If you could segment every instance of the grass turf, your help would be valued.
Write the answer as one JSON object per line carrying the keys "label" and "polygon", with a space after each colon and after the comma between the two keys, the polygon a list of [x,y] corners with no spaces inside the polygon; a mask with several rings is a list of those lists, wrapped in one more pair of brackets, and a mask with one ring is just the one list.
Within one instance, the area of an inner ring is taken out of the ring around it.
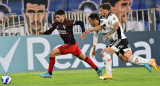
{"label": "grass turf", "polygon": [[[160,72],[154,71],[156,70],[152,68],[152,73],[148,72],[148,70],[143,67],[129,67],[125,68],[114,68],[112,69],[113,75],[113,79],[111,80],[102,80],[98,79],[98,75],[96,73],[93,69],[84,69],[68,70],[64,70],[54,71],[53,73],[53,77],[51,78],[45,78],[39,77],[39,74],[45,72],[35,72],[17,73],[10,73],[8,74],[12,77],[12,81],[10,85],[9,83],[8,86],[160,86]],[[103,74],[105,73],[105,69],[103,69]],[[0,86],[4,86],[1,82],[0,85]],[[1,74],[0,74],[1,76],[3,75]]]}

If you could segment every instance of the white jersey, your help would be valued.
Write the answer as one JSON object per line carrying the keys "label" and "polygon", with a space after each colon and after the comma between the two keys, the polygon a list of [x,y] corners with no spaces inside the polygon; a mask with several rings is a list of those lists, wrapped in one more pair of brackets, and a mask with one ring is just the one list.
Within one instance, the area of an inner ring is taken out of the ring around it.
{"label": "white jersey", "polygon": [[117,30],[107,38],[109,38],[109,40],[114,40],[112,41],[119,39],[125,39],[126,37],[124,34],[122,27],[117,17],[115,14],[109,13],[108,16],[108,18],[104,18],[104,17],[100,19],[100,25],[105,25],[105,28],[104,28],[100,30],[99,29],[99,33],[103,33],[101,34],[105,35],[113,29],[114,29],[113,23],[114,24],[116,22],[118,22],[119,23],[119,27],[118,30]]}
{"label": "white jersey", "polygon": [[[113,29],[114,29],[113,23],[114,24],[116,22],[118,22],[119,26],[119,28],[112,34],[108,37],[111,42],[106,46],[109,47],[110,47],[118,53],[121,53],[123,56],[125,52],[129,50],[130,52],[131,50],[129,43],[128,45],[128,40],[127,40],[125,35],[124,35],[122,27],[120,23],[119,22],[118,18],[116,17],[117,16],[111,13],[109,13],[108,16],[108,18],[101,18],[100,21],[100,25],[106,26],[102,29],[100,31],[99,29],[99,33],[103,33],[101,34],[105,35],[111,31]],[[96,45],[98,40],[98,30],[97,33],[95,30],[93,40],[93,45]]]}

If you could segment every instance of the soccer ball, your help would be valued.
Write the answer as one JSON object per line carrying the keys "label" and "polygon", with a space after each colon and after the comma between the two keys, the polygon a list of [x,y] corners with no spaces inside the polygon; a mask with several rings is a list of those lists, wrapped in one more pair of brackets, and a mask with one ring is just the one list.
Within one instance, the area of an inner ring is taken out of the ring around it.
{"label": "soccer ball", "polygon": [[4,74],[1,78],[1,82],[4,84],[10,84],[12,80],[11,76],[7,74]]}

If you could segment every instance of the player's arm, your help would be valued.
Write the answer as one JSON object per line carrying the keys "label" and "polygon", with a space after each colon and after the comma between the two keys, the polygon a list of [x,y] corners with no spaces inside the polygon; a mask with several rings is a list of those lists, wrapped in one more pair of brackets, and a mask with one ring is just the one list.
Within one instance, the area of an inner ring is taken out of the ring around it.
{"label": "player's arm", "polygon": [[118,31],[119,25],[118,21],[117,23],[116,21],[113,25],[113,29],[109,32],[103,37],[103,38],[104,43],[107,37],[108,39],[108,35],[109,36],[115,32],[117,29]]}
{"label": "player's arm", "polygon": [[93,37],[93,46],[92,57],[95,56],[96,48],[97,43],[98,39],[98,31],[95,31]]}
{"label": "player's arm", "polygon": [[104,28],[106,25],[105,24],[103,25],[99,25],[94,28],[91,29],[87,31],[88,33],[94,31],[98,31]]}
{"label": "player's arm", "polygon": [[57,25],[57,23],[55,21],[52,25],[52,27],[48,30],[44,32],[45,35],[49,35],[50,34],[56,29]]}
{"label": "player's arm", "polygon": [[[119,24],[119,20],[116,15],[113,14],[110,18],[110,21],[112,21],[112,24],[113,26],[110,32],[109,32],[103,37],[103,41],[107,40],[105,39],[108,38],[108,36],[112,35],[117,29],[118,31],[119,26],[120,28]],[[106,27],[107,27],[107,26],[106,25]]]}
{"label": "player's arm", "polygon": [[118,31],[119,25],[119,23],[117,22],[116,21],[113,25],[113,29],[103,37],[107,37],[114,33],[117,29]]}
{"label": "player's arm", "polygon": [[55,23],[53,23],[50,29],[45,31],[46,32],[39,31],[38,34],[41,35],[48,35],[52,33],[55,29],[57,25],[56,21]]}
{"label": "player's arm", "polygon": [[82,21],[75,21],[74,25],[80,25],[82,30],[82,33],[85,32],[84,22]]}
{"label": "player's arm", "polygon": [[82,39],[82,41],[85,37],[85,35],[93,31],[98,31],[104,28],[106,25],[105,24],[103,25],[99,25],[94,28],[91,29],[86,31],[81,34],[80,39]]}

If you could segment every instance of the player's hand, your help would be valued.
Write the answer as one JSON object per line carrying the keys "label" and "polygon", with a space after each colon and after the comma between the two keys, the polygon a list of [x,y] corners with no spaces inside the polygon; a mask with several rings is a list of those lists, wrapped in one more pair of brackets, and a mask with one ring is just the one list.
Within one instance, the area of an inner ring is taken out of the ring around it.
{"label": "player's hand", "polygon": [[90,32],[91,31],[88,30],[84,32],[80,35],[80,39],[82,40],[86,37],[84,36]]}
{"label": "player's hand", "polygon": [[105,42],[105,41],[107,37],[108,36],[104,36],[103,38],[103,42]]}
{"label": "player's hand", "polygon": [[94,49],[92,52],[92,57],[94,57],[96,52]]}
{"label": "player's hand", "polygon": [[80,39],[83,40],[85,37],[85,32],[84,32],[80,35]]}
{"label": "player's hand", "polygon": [[38,34],[39,35],[43,35],[45,33],[43,31],[39,31]]}

